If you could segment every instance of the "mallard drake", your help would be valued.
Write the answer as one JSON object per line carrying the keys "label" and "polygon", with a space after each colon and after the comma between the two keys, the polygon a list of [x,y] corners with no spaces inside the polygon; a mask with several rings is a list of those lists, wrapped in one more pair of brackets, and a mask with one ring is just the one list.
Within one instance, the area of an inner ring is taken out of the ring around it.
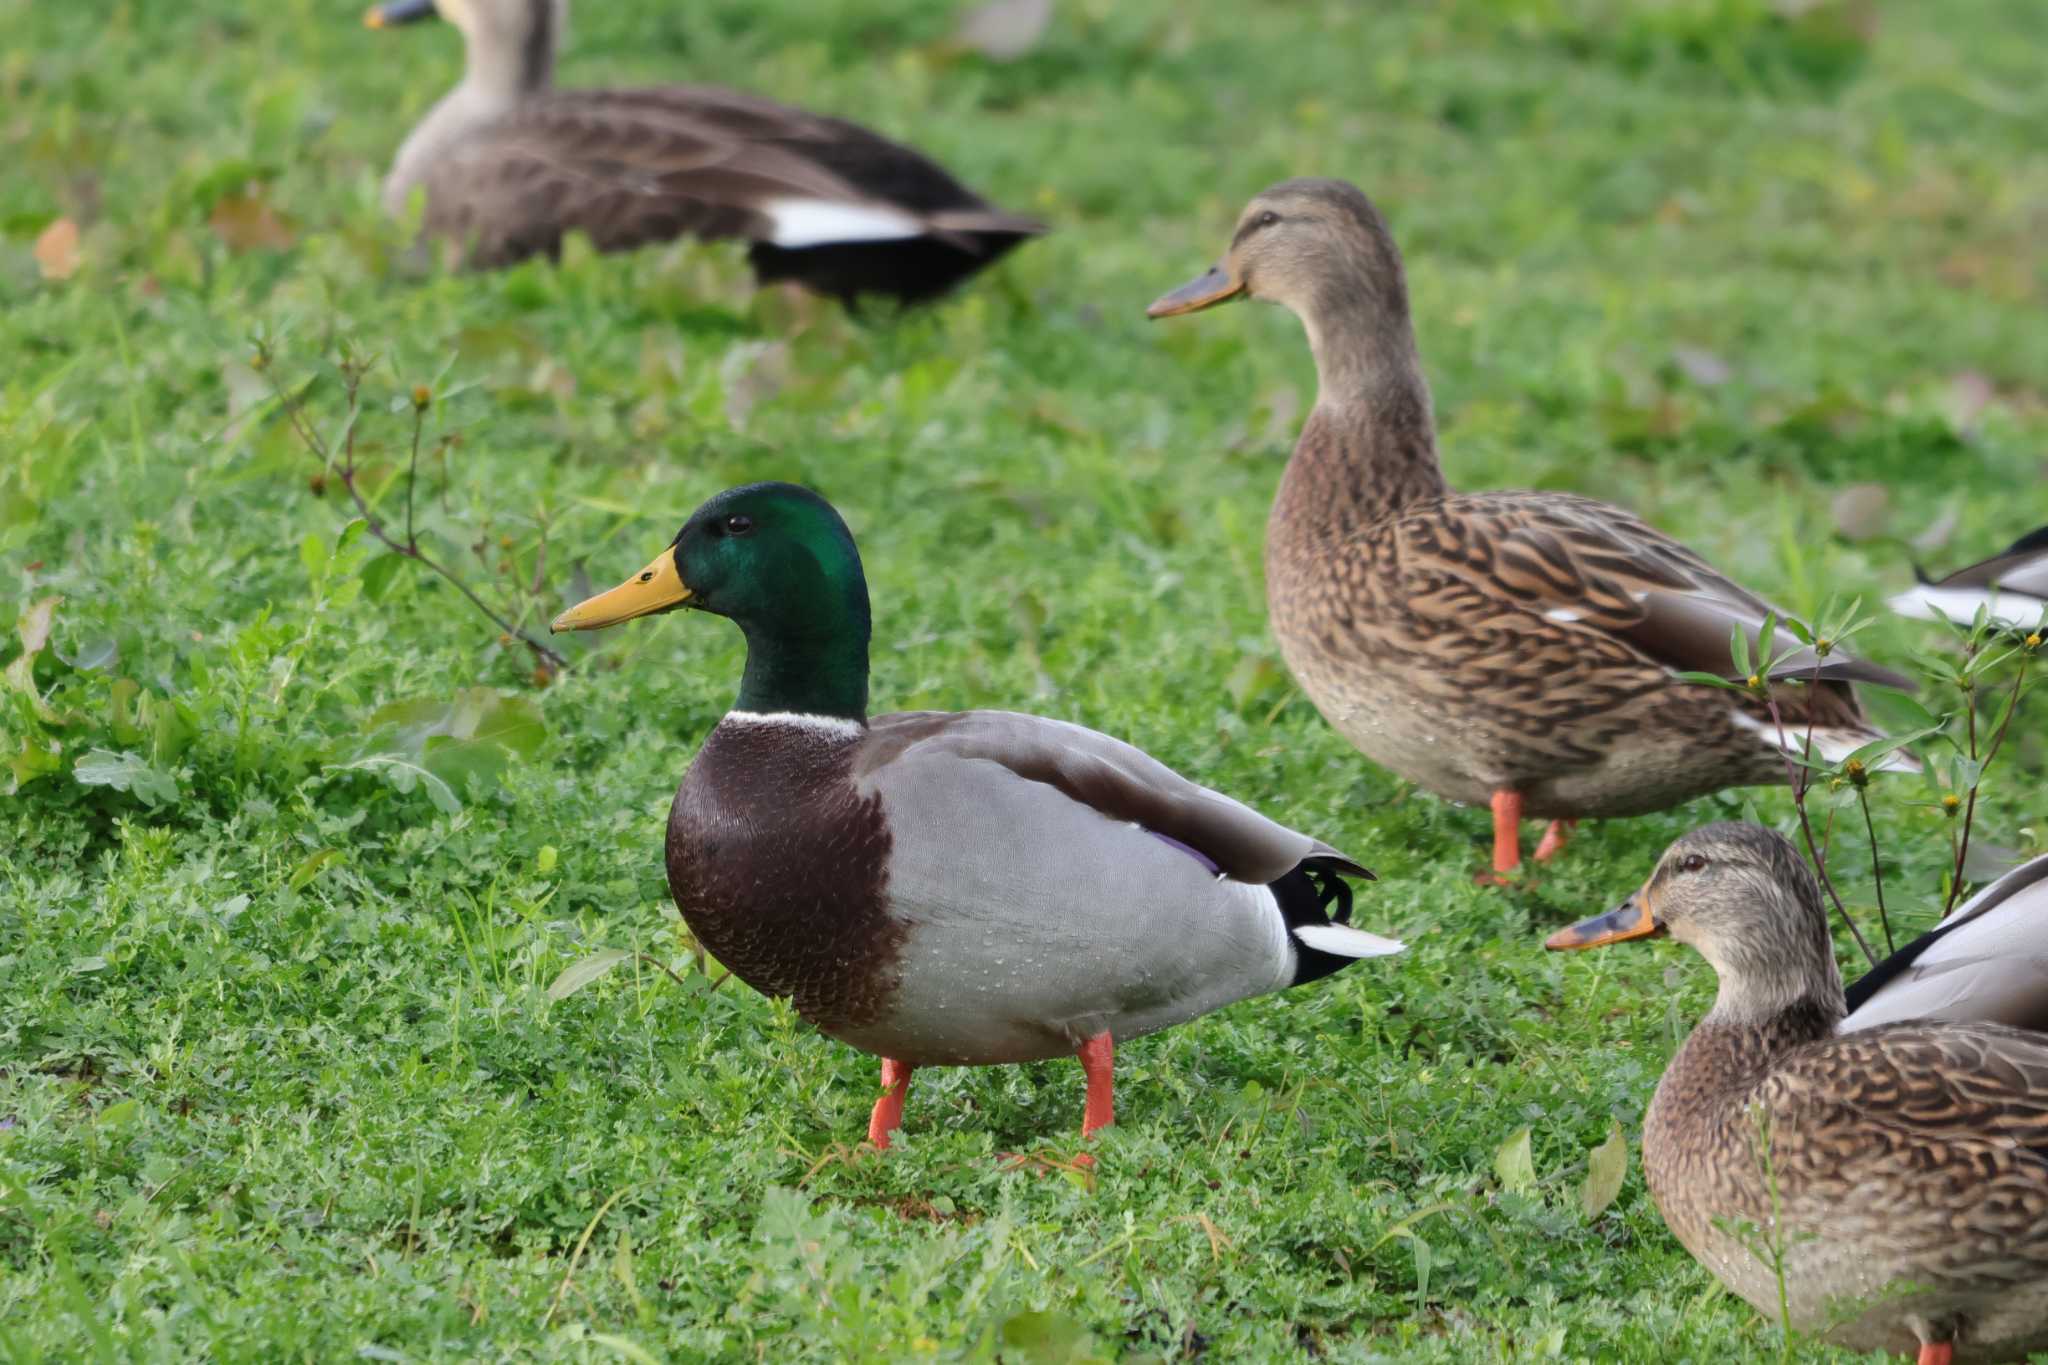
{"label": "mallard drake", "polygon": [[1719,996],[1665,1070],[1643,1122],[1642,1157],[1649,1190],[1672,1232],[1723,1283],[1775,1320],[1781,1287],[1771,1259],[1781,1258],[1786,1311],[1793,1326],[1849,1348],[1917,1354],[1921,1365],[2017,1360],[2048,1345],[2048,1036],[1989,1020],[2040,1020],[2047,982],[2038,945],[2048,905],[2048,857],[2013,872],[1871,975],[1854,1012],[1848,1011],[1816,878],[1785,838],[1751,824],[1710,824],[1673,842],[1644,886],[1617,909],[1552,935],[1551,949],[1581,948],[1666,933],[1698,950],[1719,974]]}
{"label": "mallard drake", "polygon": [[679,236],[746,239],[755,276],[764,283],[791,280],[850,303],[862,293],[890,295],[908,303],[931,299],[1044,229],[1043,223],[994,208],[925,156],[854,124],[731,90],[698,86],[557,90],[550,88],[567,0],[390,0],[369,10],[365,23],[382,29],[441,14],[461,30],[467,45],[467,73],[407,137],[383,186],[386,209],[400,216],[415,189],[425,189],[425,232],[458,241],[475,267],[498,267],[537,253],[556,254],[565,231],[581,229],[601,251],[622,250]]}
{"label": "mallard drake", "polygon": [[2019,538],[2001,554],[1966,567],[1937,580],[1930,579],[1916,568],[1916,587],[1888,600],[1893,611],[1920,620],[1944,619],[1966,625],[1974,621],[1977,610],[1983,609],[1992,623],[2010,631],[2033,631],[2048,623],[2048,525]]}
{"label": "mallard drake", "polygon": [[[1150,305],[1152,318],[1189,313],[1242,297],[1280,302],[1304,322],[1320,385],[1270,512],[1264,560],[1270,621],[1291,671],[1324,717],[1371,760],[1437,795],[1493,810],[1495,874],[1519,866],[1521,818],[1552,821],[1534,856],[1553,857],[1578,818],[1645,814],[1727,787],[1787,781],[1783,736],[1810,736],[1819,754],[1837,758],[1875,737],[1849,684],[1858,680],[1909,688],[1906,678],[1834,650],[1823,660],[1811,649],[1787,658],[1774,676],[1822,679],[1773,689],[1783,728],[1755,698],[1674,678],[1681,671],[1732,673],[1731,632],[1743,631],[1754,646],[1773,607],[1627,511],[1586,497],[1550,492],[1452,493],[1439,466],[1429,392],[1413,336],[1402,260],[1382,215],[1358,188],[1334,179],[1293,179],[1261,192],[1242,212],[1223,263]],[[1914,768],[1912,757],[1895,752],[1885,766]]]}
{"label": "mallard drake", "polygon": [[643,572],[558,616],[554,630],[589,629],[684,606],[732,619],[748,643],[738,698],[703,743],[676,795],[667,829],[666,866],[673,896],[692,932],[732,973],[766,995],[786,998],[823,1033],[882,1058],[883,1093],[871,1116],[869,1140],[887,1148],[916,1066],[1007,1064],[1074,1054],[1088,1078],[1083,1137],[1112,1121],[1113,1046],[1245,998],[1320,979],[1359,958],[1399,952],[1401,944],[1348,926],[1351,878],[1372,876],[1358,861],[1179,775],[1132,746],[1072,723],[994,710],[867,715],[870,605],[860,557],[844,521],[820,495],[786,483],[733,488],[705,502]]}

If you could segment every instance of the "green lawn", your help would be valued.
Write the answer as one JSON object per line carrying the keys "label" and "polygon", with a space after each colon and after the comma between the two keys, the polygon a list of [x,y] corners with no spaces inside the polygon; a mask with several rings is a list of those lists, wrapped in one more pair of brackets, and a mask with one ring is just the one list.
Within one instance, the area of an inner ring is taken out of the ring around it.
{"label": "green lawn", "polygon": [[[1148,325],[1143,305],[1214,259],[1244,198],[1284,175],[1341,174],[1378,197],[1403,244],[1453,482],[1571,489],[1620,500],[1798,611],[1909,581],[1909,538],[1954,513],[1937,566],[1979,558],[2048,516],[2047,163],[2035,0],[1890,5],[1711,0],[1392,4],[1065,0],[1039,49],[1009,65],[943,55],[949,0],[589,0],[575,14],[565,81],[733,80],[913,138],[994,199],[1059,227],[941,307],[891,323],[749,292],[737,250],[686,246],[463,278],[415,262],[375,204],[386,158],[459,61],[450,29],[368,34],[351,3],[0,3],[0,623],[58,597],[43,647],[1,644],[0,885],[0,1350],[8,1359],[1257,1360],[1730,1360],[1775,1354],[1779,1329],[1720,1291],[1665,1232],[1632,1155],[1660,1065],[1711,996],[1711,972],[1674,948],[1547,957],[1541,935],[1622,895],[1678,831],[1743,810],[1788,822],[1783,793],[1735,794],[1649,819],[1590,827],[1558,868],[1507,892],[1474,888],[1487,822],[1374,771],[1292,690],[1264,624],[1259,558],[1266,509],[1315,379],[1297,324],[1275,309]],[[1370,862],[1358,918],[1413,949],[1122,1049],[1119,1117],[1095,1174],[1001,1172],[993,1152],[1071,1153],[1082,1088],[1073,1064],[920,1074],[896,1151],[847,1164],[876,1089],[875,1065],[734,983],[710,992],[668,902],[658,847],[671,790],[737,683],[737,633],[705,617],[639,623],[602,638],[551,685],[448,587],[342,530],[354,512],[267,397],[275,378],[331,433],[343,411],[327,362],[343,343],[384,359],[365,383],[361,487],[398,513],[414,384],[433,384],[416,507],[430,547],[536,622],[580,588],[637,570],[708,493],[752,478],[795,478],[832,496],[861,538],[876,599],[876,708],[1016,706],[1097,726]],[[1949,838],[1924,786],[1891,782],[1875,806],[1901,923],[1933,917]],[[1986,789],[1978,836],[2018,849],[2048,842],[2048,745],[2026,723]],[[1590,1219],[1579,1204],[1589,1153],[1618,1121],[1632,1156],[1618,1200]],[[633,964],[558,1002],[546,988],[568,964],[607,946],[649,953],[689,984]],[[1862,482],[1890,488],[1885,533],[1849,540],[1830,507]],[[1904,666],[1938,634],[1884,620],[1861,647]],[[1858,840],[1836,861],[1856,904],[1872,899]]]}

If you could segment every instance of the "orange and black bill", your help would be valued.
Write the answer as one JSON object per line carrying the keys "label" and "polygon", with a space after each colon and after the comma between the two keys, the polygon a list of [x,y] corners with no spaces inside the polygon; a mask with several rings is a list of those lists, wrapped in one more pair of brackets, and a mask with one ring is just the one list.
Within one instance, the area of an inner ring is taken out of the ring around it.
{"label": "orange and black bill", "polygon": [[1242,282],[1235,280],[1222,266],[1212,268],[1201,276],[1157,299],[1147,309],[1147,316],[1154,319],[1199,311],[1238,298],[1246,291]]}
{"label": "orange and black bill", "polygon": [[1556,932],[1545,941],[1545,948],[1552,950],[1590,948],[1623,941],[1661,935],[1666,927],[1655,915],[1645,886],[1613,910],[1584,920]]}
{"label": "orange and black bill", "polygon": [[601,628],[639,617],[674,610],[688,604],[693,594],[680,577],[673,547],[668,547],[641,571],[617,587],[589,598],[557,616],[551,624],[551,632]]}
{"label": "orange and black bill", "polygon": [[434,0],[391,0],[372,6],[364,15],[364,26],[375,29],[394,27],[437,17],[437,11]]}

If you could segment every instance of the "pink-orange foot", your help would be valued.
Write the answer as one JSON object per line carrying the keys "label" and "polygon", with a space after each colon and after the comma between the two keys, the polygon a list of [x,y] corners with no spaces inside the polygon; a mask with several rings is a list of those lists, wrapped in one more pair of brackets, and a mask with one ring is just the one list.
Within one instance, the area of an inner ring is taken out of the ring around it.
{"label": "pink-orange foot", "polygon": [[1952,1365],[1954,1354],[1953,1343],[1923,1343],[1919,1350],[1916,1365]]}
{"label": "pink-orange foot", "polygon": [[1481,885],[1504,886],[1508,884],[1506,875],[1515,871],[1521,864],[1519,832],[1523,799],[1520,793],[1507,789],[1494,792],[1490,802],[1494,831],[1492,864],[1491,871],[1475,874],[1474,882]]}
{"label": "pink-orange foot", "polygon": [[913,1069],[910,1064],[884,1057],[881,1067],[883,1093],[873,1108],[867,1140],[878,1150],[887,1150],[891,1144],[891,1132],[901,1125],[905,1101]]}
{"label": "pink-orange foot", "polygon": [[[1077,1052],[1087,1083],[1082,1134],[1084,1141],[1100,1129],[1114,1123],[1114,1086],[1113,1077],[1114,1045],[1111,1032],[1105,1031],[1088,1039]],[[1083,1153],[1075,1157],[1076,1165],[1094,1165],[1093,1157]]]}
{"label": "pink-orange foot", "polygon": [[1547,862],[1555,858],[1564,851],[1578,822],[1575,818],[1550,821],[1533,855],[1537,862]]}

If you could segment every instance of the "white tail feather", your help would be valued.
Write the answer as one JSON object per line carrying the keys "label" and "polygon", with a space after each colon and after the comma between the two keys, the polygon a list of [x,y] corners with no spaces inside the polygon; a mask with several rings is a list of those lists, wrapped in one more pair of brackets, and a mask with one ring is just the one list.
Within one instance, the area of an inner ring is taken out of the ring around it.
{"label": "white tail feather", "polygon": [[800,248],[842,243],[907,239],[926,235],[926,225],[917,217],[886,205],[838,202],[816,199],[787,198],[765,201],[760,208],[773,225],[768,240],[777,247]]}
{"label": "white tail feather", "polygon": [[1296,939],[1309,948],[1339,956],[1358,958],[1386,956],[1403,952],[1406,946],[1401,942],[1342,925],[1326,924],[1298,926],[1291,930]]}
{"label": "white tail feather", "polygon": [[[1818,761],[1838,762],[1857,749],[1882,737],[1878,731],[1838,728],[1814,728],[1811,732],[1812,745]],[[1794,753],[1800,752],[1808,732],[1804,726],[1786,725],[1784,733],[1784,743],[1780,743],[1778,726],[1738,711],[1732,714],[1738,725],[1755,733],[1771,748]],[[1902,750],[1895,750],[1881,757],[1873,766],[1874,771],[1919,772],[1922,766],[1916,758]]]}
{"label": "white tail feather", "polygon": [[1913,619],[1950,621],[1962,625],[1971,625],[1979,608],[1984,608],[1993,623],[2008,629],[2026,629],[2040,623],[2048,613],[2048,602],[2020,591],[2001,591],[1993,588],[1943,587],[1924,583],[1887,600],[1893,612]]}

